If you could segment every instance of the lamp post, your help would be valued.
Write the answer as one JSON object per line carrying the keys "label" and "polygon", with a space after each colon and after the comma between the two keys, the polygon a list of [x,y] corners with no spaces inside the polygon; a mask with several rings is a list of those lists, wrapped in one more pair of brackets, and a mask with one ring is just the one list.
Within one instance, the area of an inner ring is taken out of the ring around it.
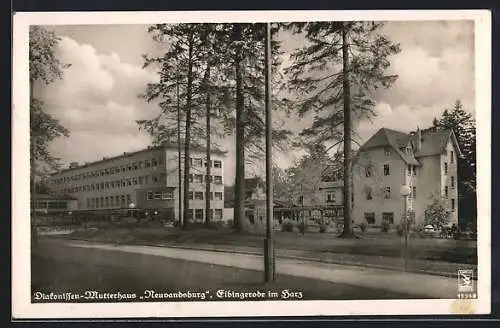
{"label": "lamp post", "polygon": [[70,210],[68,213],[69,218],[70,230],[73,225],[72,213]]}
{"label": "lamp post", "polygon": [[408,258],[409,254],[408,250],[409,242],[408,237],[409,239],[409,227],[408,220],[407,205],[407,201],[408,197],[411,192],[411,188],[406,185],[403,185],[400,189],[400,193],[402,197],[403,201],[403,210],[402,212],[404,228],[405,248],[405,272],[408,271]]}

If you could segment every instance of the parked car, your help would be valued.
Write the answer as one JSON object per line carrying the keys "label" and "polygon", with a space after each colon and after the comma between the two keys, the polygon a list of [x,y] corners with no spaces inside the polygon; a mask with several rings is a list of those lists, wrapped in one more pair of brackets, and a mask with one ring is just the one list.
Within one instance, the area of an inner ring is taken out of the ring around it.
{"label": "parked car", "polygon": [[439,233],[435,227],[429,224],[429,225],[424,226],[422,232],[422,237],[427,237],[436,238]]}

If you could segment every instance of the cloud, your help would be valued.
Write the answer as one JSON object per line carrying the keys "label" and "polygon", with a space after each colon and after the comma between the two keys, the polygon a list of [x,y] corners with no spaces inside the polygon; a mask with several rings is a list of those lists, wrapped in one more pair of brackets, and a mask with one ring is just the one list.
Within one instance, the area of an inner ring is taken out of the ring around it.
{"label": "cloud", "polygon": [[102,131],[98,133],[91,133],[83,131],[78,131],[72,133],[70,138],[66,139],[60,138],[54,140],[51,146],[58,156],[61,156],[65,163],[76,161],[82,163],[100,160],[104,157],[118,156],[124,152],[139,150],[144,148],[149,142],[149,138],[146,134],[120,133]]}
{"label": "cloud", "polygon": [[56,156],[61,157],[63,161],[68,162],[76,160],[86,161],[116,153],[140,149],[147,146],[150,140],[146,134],[138,130],[135,120],[151,117],[159,111],[156,105],[146,103],[137,96],[144,91],[146,84],[157,79],[156,74],[145,70],[138,66],[123,62],[118,54],[114,53],[107,55],[99,54],[94,47],[88,44],[80,44],[75,40],[68,37],[62,37],[57,50],[57,55],[61,62],[72,64],[69,68],[64,71],[63,79],[59,80],[48,86],[37,86],[35,94],[45,102],[47,111],[59,119],[62,124],[69,129],[71,134],[69,138],[60,138],[54,141],[51,147]]}
{"label": "cloud", "polygon": [[398,79],[390,89],[379,91],[377,95],[379,100],[396,106],[403,104],[411,106],[431,106],[438,103],[445,103],[452,104],[455,100],[460,99],[473,111],[475,85],[474,66],[473,26],[467,22],[404,22],[388,23],[384,30],[393,41],[400,43],[401,47],[401,52],[390,59],[391,65],[389,72],[398,75]]}
{"label": "cloud", "polygon": [[65,71],[65,81],[71,81],[71,83],[60,82],[57,84],[66,86],[66,91],[78,92],[79,88],[83,87],[105,92],[110,90],[113,86],[115,82],[114,78],[108,71],[104,70],[101,64],[101,59],[97,54],[94,48],[90,45],[84,44],[82,45],[71,39],[66,37],[62,37],[59,44],[57,55],[63,63],[69,63],[73,66]]}
{"label": "cloud", "polygon": [[369,121],[367,120],[360,122],[357,127],[357,132],[359,135],[361,141],[365,141],[381,128],[385,127],[407,133],[414,130],[418,127],[423,128],[427,128],[431,126],[434,118],[440,116],[445,108],[450,106],[448,104],[440,103],[429,106],[410,106],[405,104],[393,106],[384,102],[380,102],[375,106],[376,117]]}

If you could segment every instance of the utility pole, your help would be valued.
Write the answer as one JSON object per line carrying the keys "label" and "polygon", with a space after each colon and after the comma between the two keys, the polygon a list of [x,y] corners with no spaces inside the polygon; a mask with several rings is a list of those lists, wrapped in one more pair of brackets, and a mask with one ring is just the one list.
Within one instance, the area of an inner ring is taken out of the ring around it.
{"label": "utility pole", "polygon": [[352,136],[350,93],[349,70],[349,50],[347,33],[348,23],[342,22],[342,39],[343,71],[343,107],[344,121],[343,125],[344,133],[343,146],[344,152],[344,228],[342,234],[343,237],[352,237],[352,206],[353,202],[352,195],[352,165],[351,154],[352,150],[351,146]]}
{"label": "utility pole", "polygon": [[177,62],[176,90],[177,104],[177,140],[178,162],[178,198],[179,196],[178,204],[178,208],[179,214],[178,214],[180,226],[183,226],[182,205],[182,183],[181,160],[181,131],[180,133],[181,125],[181,114],[180,105],[179,82],[179,63]]}
{"label": "utility pole", "polygon": [[205,226],[209,226],[212,219],[211,198],[211,167],[212,163],[211,156],[211,122],[210,118],[211,112],[211,89],[209,92],[210,81],[209,83],[210,75],[210,64],[208,64],[204,81],[207,94],[206,97],[206,155],[206,177],[205,182],[206,186],[205,197],[206,207],[205,216]]}
{"label": "utility pole", "polygon": [[272,174],[272,133],[271,82],[272,73],[271,56],[271,23],[266,23],[265,52],[265,114],[266,144],[266,210],[267,214],[265,248],[265,282],[271,282],[275,280],[275,260],[273,234],[273,197]]}

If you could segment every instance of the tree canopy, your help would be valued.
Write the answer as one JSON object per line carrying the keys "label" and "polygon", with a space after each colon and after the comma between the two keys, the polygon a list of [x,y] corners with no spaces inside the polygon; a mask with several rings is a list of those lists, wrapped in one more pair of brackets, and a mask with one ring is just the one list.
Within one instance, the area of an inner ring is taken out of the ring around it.
{"label": "tree canopy", "polygon": [[[60,62],[56,54],[59,38],[55,33],[40,26],[31,26],[29,33],[29,61],[30,83],[30,132],[31,138],[30,147],[30,151],[32,162],[32,176],[40,174],[41,168],[52,169],[57,168],[59,159],[51,154],[48,147],[53,140],[62,136],[69,137],[69,130],[62,126],[58,120],[47,112],[44,104],[41,100],[37,99],[33,93],[35,83],[41,83],[44,85],[48,85],[58,79],[62,79],[64,69],[69,68],[69,64]],[[35,169],[35,163],[38,163],[38,170]]]}

